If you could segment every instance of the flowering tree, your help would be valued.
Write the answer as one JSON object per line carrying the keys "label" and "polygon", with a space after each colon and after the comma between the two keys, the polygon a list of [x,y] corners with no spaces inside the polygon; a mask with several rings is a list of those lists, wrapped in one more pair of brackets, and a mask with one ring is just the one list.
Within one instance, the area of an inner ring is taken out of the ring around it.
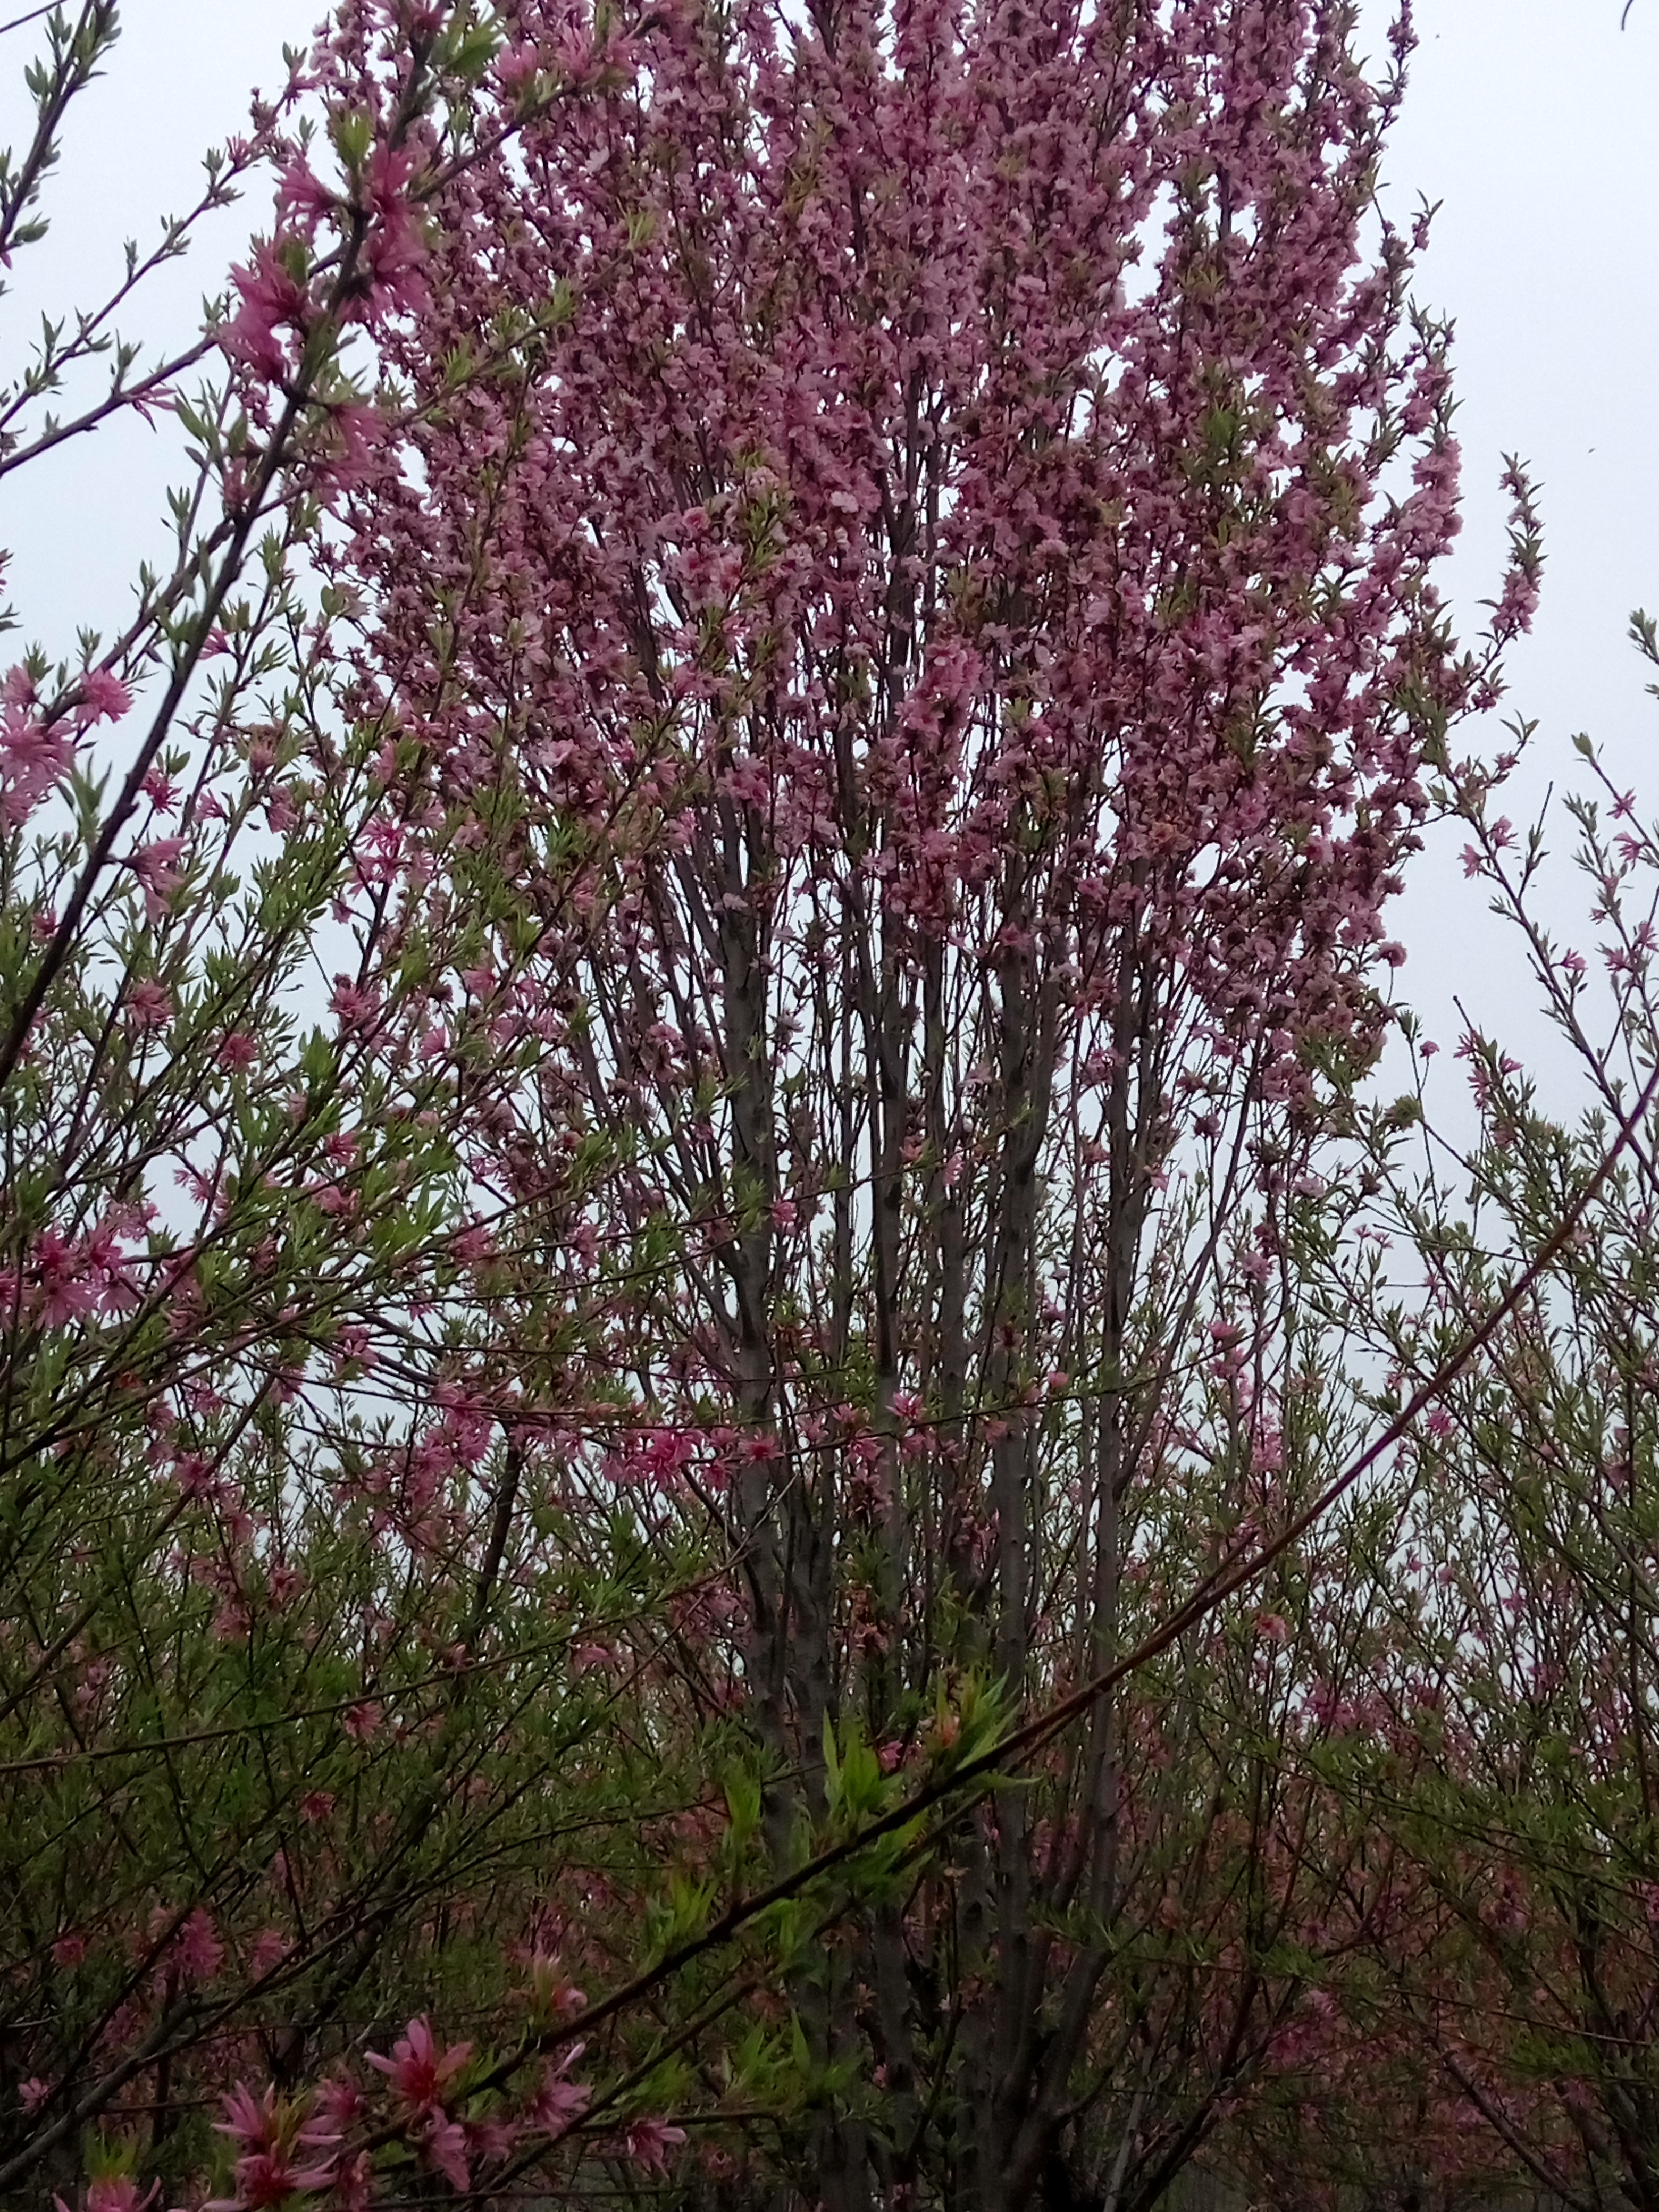
{"label": "flowering tree", "polygon": [[[1343,1681],[1404,1680],[1394,1584],[1352,1564],[1384,1553],[1399,1493],[1382,1483],[1279,1558],[1241,1615],[1218,1611],[994,1771],[1010,1716],[1074,1693],[1322,1489],[1353,1435],[1306,1261],[1331,1229],[1398,954],[1382,927],[1456,716],[1494,696],[1497,650],[1530,613],[1537,553],[1524,484],[1489,649],[1461,659],[1429,579],[1456,524],[1443,334],[1407,309],[1410,246],[1377,221],[1374,177],[1400,82],[1369,80],[1336,0],[735,11],[362,3],[348,5],[210,180],[211,203],[269,164],[277,208],[210,334],[227,380],[193,403],[178,387],[200,349],[117,378],[69,427],[167,403],[195,444],[174,563],[113,647],[21,661],[4,692],[3,1370],[0,1769],[14,1786],[0,2188],[63,2185],[93,2130],[88,2212],[131,2212],[149,2172],[234,2206],[443,2193],[656,2186],[696,2120],[710,2191],[735,2204],[792,2180],[824,2202],[1146,2205],[1258,2100],[1344,2057],[1348,1960],[1403,1923],[1321,1758],[1354,1733]],[[38,146],[0,184],[16,244],[63,108],[108,50],[114,10],[93,1],[52,32]],[[27,414],[103,337],[92,318],[4,419],[25,459]]]}
{"label": "flowering tree", "polygon": [[[514,1218],[492,1257],[504,1333],[534,1337],[576,1297],[545,1255],[570,1251],[605,1292],[586,1464],[708,1532],[735,1561],[729,1631],[686,1674],[747,1741],[754,1826],[775,1873],[890,1765],[946,1751],[963,1720],[1086,1679],[1248,1520],[1271,1522],[1310,1465],[1291,1231],[1382,1036],[1382,908],[1425,811],[1449,720],[1492,695],[1492,664],[1456,658],[1429,575],[1456,525],[1442,336],[1406,310],[1408,243],[1376,223],[1375,170],[1399,84],[1367,80],[1342,5],[826,5],[795,19],[675,4],[607,15],[609,69],[445,195],[424,304],[388,343],[410,439],[368,459],[331,573],[368,592],[356,713],[398,723],[386,789],[400,822],[401,915],[468,941],[465,975],[423,957],[439,1054],[462,998],[539,1040],[532,1073],[491,1085],[472,1167]],[[1126,1710],[1105,1698],[1026,1786],[953,1832],[941,1875],[873,1905],[788,1978],[811,2111],[798,2140],[827,2206],[922,2187],[964,2207],[1085,2186],[1146,2203],[1180,2160],[1171,2137],[1141,2165],[1128,2113],[1145,2016],[1091,2073],[1109,1975],[1133,1919]],[[513,94],[582,19],[516,0],[495,82]],[[1212,2045],[1203,2115],[1271,2033],[1276,2001],[1253,1966],[1243,2016]],[[1191,1775],[1147,1813],[1173,1864],[1212,1816]],[[1493,647],[1528,617],[1537,561],[1519,480],[1516,540]]]}
{"label": "flowering tree", "polygon": [[[85,632],[73,663],[28,651],[6,675],[0,730],[0,1735],[6,1926],[0,1945],[0,2194],[20,2202],[69,2183],[89,2141],[90,2205],[117,2212],[163,2179],[204,2172],[216,2099],[245,2074],[272,2087],[234,2095],[217,2146],[231,2197],[250,2205],[329,2184],[360,2201],[374,2154],[458,2183],[529,2130],[544,2151],[588,2101],[567,2073],[525,2083],[513,2124],[420,2017],[441,2004],[534,2028],[580,2008],[569,1970],[606,1961],[613,1918],[626,1962],[674,1821],[698,1814],[708,1785],[679,1765],[672,1702],[617,1711],[700,1603],[695,1561],[673,1532],[579,1510],[554,1416],[570,1410],[556,1329],[509,1358],[491,1328],[490,1227],[466,1164],[469,1062],[504,1048],[476,1003],[456,1011],[442,1054],[421,1051],[387,910],[399,834],[376,768],[387,732],[341,713],[333,597],[307,559],[390,419],[374,393],[376,347],[422,300],[431,195],[541,105],[580,94],[581,52],[500,107],[475,105],[495,43],[470,8],[364,8],[209,168],[204,198],[100,309],[65,320],[0,403],[0,471],[135,411],[172,410],[190,443],[191,477],[172,502],[176,541],[112,640]],[[234,273],[234,297],[206,334],[148,367],[114,325],[144,275],[258,175],[276,178],[276,229]],[[118,24],[110,0],[48,21],[33,142],[0,173],[0,252],[33,244],[64,112],[109,62]],[[662,2155],[661,2125],[614,2094],[605,2141],[635,2160]],[[345,2049],[392,2051],[378,2099],[329,2070]],[[192,398],[183,380],[212,356],[221,380]]]}
{"label": "flowering tree", "polygon": [[[1567,1068],[1589,1086],[1589,1111],[1576,1126],[1543,1109],[1535,1082],[1488,1038],[1462,1040],[1478,1125],[1473,1145],[1431,1152],[1415,1176],[1396,1146],[1381,1214],[1422,1279],[1406,1283],[1374,1246],[1335,1294],[1387,1363],[1393,1398],[1524,1270],[1535,1275],[1480,1366],[1461,1377],[1427,1422],[1399,1541],[1396,1656],[1366,1687],[1373,1723],[1347,1776],[1353,1799],[1408,1869],[1419,1903],[1417,1942],[1372,1948],[1376,2014],[1433,2058],[1443,2098],[1461,2106],[1528,2182],[1571,2206],[1659,2202],[1654,2154],[1655,1899],[1653,1555],[1658,1537],[1653,1457],[1656,1012],[1653,989],[1656,836],[1583,738],[1592,787],[1568,801],[1599,940],[1590,957],[1558,941],[1539,918],[1547,824],[1522,837],[1491,809],[1492,779],[1470,763],[1449,772],[1452,792],[1471,829],[1463,863],[1522,938]],[[1613,1125],[1633,1121],[1637,1136],[1565,1244],[1538,1267],[1571,1194],[1591,1183]],[[1635,639],[1650,661],[1659,659],[1653,625],[1638,615]]]}

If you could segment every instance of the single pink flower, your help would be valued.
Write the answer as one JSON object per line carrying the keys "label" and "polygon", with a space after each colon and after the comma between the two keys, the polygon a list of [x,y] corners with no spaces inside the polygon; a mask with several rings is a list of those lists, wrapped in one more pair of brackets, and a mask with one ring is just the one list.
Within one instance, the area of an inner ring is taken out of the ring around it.
{"label": "single pink flower", "polygon": [[48,726],[27,710],[9,706],[0,718],[0,828],[18,828],[70,771],[75,761],[75,742],[63,724]]}
{"label": "single pink flower", "polygon": [[344,2154],[337,2163],[332,2184],[333,2199],[340,2212],[368,2212],[374,2200],[375,2166],[369,2153],[362,2150]]}
{"label": "single pink flower", "polygon": [[368,1741],[377,1733],[381,1724],[382,1716],[379,1705],[371,1699],[351,1705],[343,1716],[343,1725],[347,1734],[353,1741],[360,1743]]}
{"label": "single pink flower", "polygon": [[264,2212],[294,2194],[327,2189],[334,2178],[331,2161],[296,2167],[295,2154],[306,2149],[331,2149],[339,2142],[336,2131],[307,2120],[307,2106],[283,2099],[270,2087],[259,2100],[240,2082],[224,2100],[225,2118],[216,2129],[246,2148],[234,2166],[235,2197],[204,2208],[204,2212]]}
{"label": "single pink flower", "polygon": [[36,1240],[31,1257],[31,1284],[38,1299],[42,1326],[50,1331],[90,1316],[97,1308],[100,1286],[89,1267],[85,1243],[70,1244],[56,1228],[48,1227]]}
{"label": "single pink flower", "polygon": [[383,143],[375,148],[369,162],[366,198],[373,220],[362,252],[362,266],[368,280],[368,313],[370,319],[417,311],[430,297],[420,269],[428,255],[417,211],[406,190],[416,166],[416,155],[408,148],[393,148]]}
{"label": "single pink flower", "polygon": [[466,2154],[466,2133],[461,2124],[435,2116],[424,2136],[422,2147],[428,2161],[459,2190],[466,2191],[471,2181]]}
{"label": "single pink flower", "polygon": [[470,2042],[449,2047],[440,2046],[425,2014],[409,2021],[404,2037],[397,2041],[392,2057],[368,2053],[368,2064],[388,2077],[395,2092],[412,2111],[441,2114],[454,2078],[468,2060],[472,2047]]}
{"label": "single pink flower", "polygon": [[131,710],[133,697],[128,686],[106,669],[90,669],[82,679],[78,717],[84,726],[104,720],[118,720]]}
{"label": "single pink flower", "polygon": [[359,988],[347,974],[336,975],[330,1005],[343,1029],[368,1022],[376,1010],[377,1000],[372,989]]}
{"label": "single pink flower", "polygon": [[375,455],[386,441],[386,422],[375,407],[346,402],[331,406],[326,417],[324,441],[314,458],[313,474],[321,489],[332,494],[356,488],[371,476]]}
{"label": "single pink flower", "polygon": [[686,2142],[685,2130],[656,2118],[646,2118],[635,2121],[628,2128],[623,2142],[625,2154],[653,2171],[666,2172],[669,2150]]}
{"label": "single pink flower", "polygon": [[[156,2200],[161,2185],[158,2180],[141,2197],[136,2181],[125,2175],[94,2179],[88,2185],[83,2212],[144,2212]],[[62,2198],[54,2197],[53,2202],[58,2212],[71,2212]]]}
{"label": "single pink flower", "polygon": [[156,921],[166,909],[167,901],[183,880],[176,864],[185,849],[186,839],[175,836],[155,840],[135,849],[127,861],[143,887],[146,911],[150,920]]}
{"label": "single pink flower", "polygon": [[257,2100],[245,2083],[240,2083],[223,2098],[224,2120],[215,2124],[216,2130],[245,2144],[263,2146],[271,2140],[276,2118],[275,2089],[267,2088],[263,2101]]}
{"label": "single pink flower", "polygon": [[[205,2203],[201,2212],[273,2212],[296,2195],[330,2189],[336,2175],[332,2160],[297,2167],[293,2157],[299,2148],[331,2146],[334,2136],[298,2124],[302,2108],[277,2106],[266,2115],[270,2129],[264,2139],[247,2138],[255,2145],[235,2161],[233,2176],[235,2195]],[[236,2094],[246,2100],[247,2110],[238,2112],[233,2123],[221,2125],[220,2132],[239,2134],[251,2116],[260,2116],[264,2108],[258,2107],[244,2088]],[[265,2106],[272,2107],[274,2093],[267,2090]]]}
{"label": "single pink flower", "polygon": [[185,1919],[175,1940],[175,1949],[181,1978],[187,1984],[211,1981],[223,1965],[224,1951],[210,1915],[199,1906]]}
{"label": "single pink flower", "polygon": [[586,2045],[579,2042],[568,2050],[561,2060],[547,2068],[541,2085],[527,2107],[526,2117],[531,2124],[553,2137],[564,2133],[586,2110],[592,2100],[592,2087],[568,2080],[568,2072],[583,2053]]}
{"label": "single pink flower", "polygon": [[164,985],[154,979],[145,979],[136,983],[129,992],[126,1003],[129,1018],[134,1029],[141,1032],[166,1028],[173,1019],[175,1009],[172,994]]}
{"label": "single pink flower", "polygon": [[299,216],[308,235],[313,233],[319,218],[330,213],[338,204],[337,198],[317,177],[304,157],[296,153],[283,173],[278,185],[277,206],[281,217]]}
{"label": "single pink flower", "polygon": [[[531,1994],[539,2011],[556,2018],[567,2017],[582,2009],[587,2002],[586,1992],[569,1979],[558,1956],[538,1948],[529,1960]],[[564,2061],[561,2071],[570,2064],[582,2046],[579,2045]]]}
{"label": "single pink flower", "polygon": [[261,1979],[270,1973],[288,1958],[292,1948],[289,1938],[279,1930],[267,1928],[256,1934],[248,1948],[249,1967],[254,1976]]}
{"label": "single pink flower", "polygon": [[358,2085],[345,2075],[335,2075],[325,2079],[317,2090],[314,2100],[314,2109],[319,2118],[342,2130],[356,2123],[367,2109],[366,2100]]}
{"label": "single pink flower", "polygon": [[464,2133],[466,2152],[471,2160],[486,2165],[504,2160],[514,2147],[521,2131],[517,2124],[497,2117],[488,2117],[465,2124]]}
{"label": "single pink flower", "polygon": [[289,374],[290,362],[287,349],[277,335],[279,331],[303,331],[309,309],[307,294],[279,258],[273,245],[259,245],[252,264],[234,267],[231,275],[243,301],[237,317],[220,331],[219,343],[226,355],[268,382],[283,382]]}

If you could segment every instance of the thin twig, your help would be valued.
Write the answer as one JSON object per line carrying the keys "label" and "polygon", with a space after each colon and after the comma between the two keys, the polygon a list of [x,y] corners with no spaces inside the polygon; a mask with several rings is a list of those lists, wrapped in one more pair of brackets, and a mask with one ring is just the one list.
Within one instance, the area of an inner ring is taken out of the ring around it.
{"label": "thin twig", "polygon": [[0,36],[21,27],[54,12],[60,0],[45,0],[45,3],[0,26]]}

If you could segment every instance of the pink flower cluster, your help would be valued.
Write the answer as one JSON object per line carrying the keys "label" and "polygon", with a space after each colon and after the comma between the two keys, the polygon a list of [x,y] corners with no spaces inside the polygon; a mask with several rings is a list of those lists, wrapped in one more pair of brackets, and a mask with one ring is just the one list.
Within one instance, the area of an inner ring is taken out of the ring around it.
{"label": "pink flower cluster", "polygon": [[75,767],[78,738],[100,721],[118,720],[130,710],[132,697],[127,686],[106,669],[88,670],[74,692],[48,714],[43,714],[34,683],[21,665],[12,668],[0,688],[0,830],[20,828]]}

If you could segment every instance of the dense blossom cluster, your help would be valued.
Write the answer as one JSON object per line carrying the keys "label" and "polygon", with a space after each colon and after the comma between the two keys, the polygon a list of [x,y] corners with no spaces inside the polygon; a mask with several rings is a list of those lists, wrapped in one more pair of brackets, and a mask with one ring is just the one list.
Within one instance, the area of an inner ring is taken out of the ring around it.
{"label": "dense blossom cluster", "polygon": [[[982,1668],[1019,1698],[1067,1686],[1113,1645],[1130,1587],[1156,1607],[1247,1511],[1270,1525],[1306,1471],[1284,1464],[1289,1309],[1279,1291],[1298,1180],[1377,1049],[1392,945],[1381,912],[1415,842],[1449,722],[1493,690],[1492,665],[1456,656],[1430,576],[1457,526],[1443,339],[1406,308],[1410,242],[1375,227],[1375,169],[1396,91],[1364,76],[1340,7],[988,4],[617,11],[571,106],[533,120],[444,197],[424,275],[431,299],[386,346],[409,430],[343,502],[333,574],[368,592],[356,709],[397,725],[378,769],[403,834],[400,918],[385,958],[429,949],[403,1022],[477,1116],[469,1167],[498,1215],[480,1276],[526,1334],[562,1312],[587,1370],[561,1421],[590,1465],[660,1522],[704,1519],[739,1565],[724,1687],[770,1768],[761,1824],[775,1865],[829,1801],[824,1735],[854,1725],[901,1759],[927,1743],[934,1701]],[[891,2084],[890,2131],[848,2103],[809,2131],[826,2206],[949,2182],[967,2205],[1021,2196],[1054,2165],[1129,1886],[1190,1830],[1138,1789],[1118,1713],[1101,1708],[1085,1749],[978,1829],[921,1923],[863,1934],[791,1985],[814,2065]],[[495,76],[507,98],[584,32],[569,10],[523,2]],[[1248,1973],[1210,2017],[1214,2050],[1271,2038],[1280,1998]],[[1227,1188],[1236,1295],[1210,1307],[1204,1189]],[[1177,2106],[1133,2155],[1144,2189],[1204,2123]],[[499,1071],[488,1088],[450,1044],[455,1010],[487,1016]],[[1127,2014],[1110,2084],[1167,1996]],[[1525,621],[1530,569],[1519,556],[1499,634]],[[1175,1368],[1201,1302],[1213,1359]],[[928,1999],[907,1990],[906,1952],[927,1959]]]}
{"label": "dense blossom cluster", "polygon": [[[0,1777],[22,1808],[0,1845],[15,1912],[0,1948],[0,2185],[115,2212],[614,2195],[717,2204],[1147,2206],[1209,2147],[1299,2200],[1503,2176],[1643,2187],[1653,1869],[1606,1848],[1647,1725],[1645,1417],[1613,1404],[1656,1373],[1642,1313],[1604,1297],[1577,1243],[1376,1481],[1171,1644],[1152,1632],[1292,1517],[1546,1236],[1583,1156],[1536,1118],[1512,1060],[1470,1038],[1492,1250],[1402,1176],[1407,1112],[1365,1104],[1400,958],[1383,916],[1431,811],[1467,818],[1467,862],[1531,926],[1493,772],[1448,751],[1537,598],[1537,526],[1517,469],[1511,559],[1480,651],[1455,647],[1432,575],[1458,525],[1445,334],[1407,303],[1412,253],[1374,198],[1401,78],[1363,67],[1338,0],[818,0],[806,8],[349,0],[211,176],[208,205],[263,164],[275,205],[204,342],[86,411],[174,407],[201,474],[131,628],[58,669],[32,652],[0,689]],[[1611,847],[1585,816],[1620,1034],[1644,1035],[1653,919],[1626,908],[1655,853],[1617,793]],[[112,5],[52,30],[35,155],[0,176],[0,258],[21,243],[59,115],[109,49]],[[1532,934],[1553,1005],[1583,1039],[1587,964]],[[1641,1276],[1651,1223],[1626,1181],[1595,1218]],[[98,322],[49,349],[7,425],[88,359]],[[1399,1236],[1431,1263],[1415,1304],[1395,1299],[1385,1255]],[[1152,1633],[1132,1675],[1015,1739]],[[1585,1785],[1540,1746],[1575,1735]]]}

